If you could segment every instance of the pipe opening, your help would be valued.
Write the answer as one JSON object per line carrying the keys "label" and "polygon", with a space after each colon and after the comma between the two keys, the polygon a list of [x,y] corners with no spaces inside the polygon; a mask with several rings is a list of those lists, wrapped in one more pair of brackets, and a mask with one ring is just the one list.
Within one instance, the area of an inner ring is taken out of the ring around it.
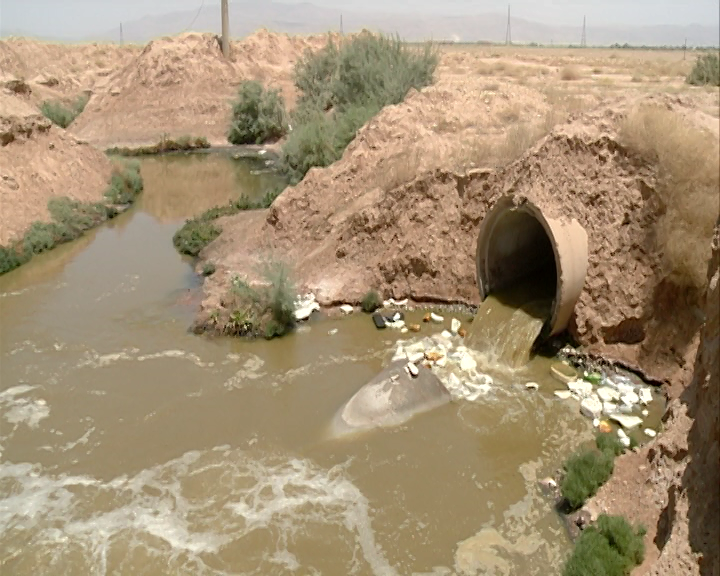
{"label": "pipe opening", "polygon": [[485,300],[489,294],[503,298],[510,305],[523,308],[529,306],[548,321],[543,332],[547,336],[559,333],[566,328],[584,283],[587,266],[587,234],[576,220],[547,218],[539,207],[526,201],[517,206],[512,197],[506,196],[498,201],[488,213],[481,224],[477,247],[477,276],[481,300]]}

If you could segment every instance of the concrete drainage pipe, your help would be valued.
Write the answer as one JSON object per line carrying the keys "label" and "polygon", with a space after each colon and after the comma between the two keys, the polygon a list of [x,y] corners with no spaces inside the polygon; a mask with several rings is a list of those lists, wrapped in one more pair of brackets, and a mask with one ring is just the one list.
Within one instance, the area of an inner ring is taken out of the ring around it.
{"label": "concrete drainage pipe", "polygon": [[554,294],[550,322],[550,335],[560,333],[566,328],[584,283],[587,269],[588,252],[587,235],[583,227],[575,220],[564,220],[547,218],[539,207],[527,201],[517,206],[512,197],[507,196],[500,199],[488,213],[481,224],[477,245],[476,257],[478,284],[482,301],[491,293],[521,282],[529,282],[545,271],[554,281]]}

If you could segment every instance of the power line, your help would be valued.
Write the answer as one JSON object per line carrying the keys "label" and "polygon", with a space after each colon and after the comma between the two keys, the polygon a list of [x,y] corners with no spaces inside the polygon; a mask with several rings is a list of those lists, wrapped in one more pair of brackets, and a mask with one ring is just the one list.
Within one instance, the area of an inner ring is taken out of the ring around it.
{"label": "power line", "polygon": [[204,5],[205,0],[202,0],[199,8],[194,17],[188,26],[183,30],[179,33],[183,33],[189,30],[194,24],[199,16],[200,13]]}

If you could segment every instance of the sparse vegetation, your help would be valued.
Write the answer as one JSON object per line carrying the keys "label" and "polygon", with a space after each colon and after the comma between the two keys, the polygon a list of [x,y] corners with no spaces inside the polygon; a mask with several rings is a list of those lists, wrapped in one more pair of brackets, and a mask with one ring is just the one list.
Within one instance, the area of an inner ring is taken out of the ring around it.
{"label": "sparse vegetation", "polygon": [[562,68],[560,75],[561,80],[566,81],[575,81],[580,80],[582,76],[581,71],[579,67],[574,65],[569,65]]}
{"label": "sparse vegetation", "polygon": [[252,201],[245,195],[241,195],[238,199],[223,206],[216,206],[209,209],[200,215],[186,221],[184,225],[177,231],[173,237],[174,246],[180,253],[195,257],[199,254],[202,249],[219,236],[222,230],[215,222],[218,218],[233,215],[242,211],[268,208],[285,187],[280,185],[269,190],[260,201]]}
{"label": "sparse vegetation", "polygon": [[614,434],[601,434],[596,435],[596,450],[587,449],[570,456],[564,465],[564,476],[560,485],[561,493],[565,502],[571,511],[579,509],[587,499],[594,495],[597,491],[611,476],[614,465],[614,458],[622,453],[625,449]]}
{"label": "sparse vegetation", "polygon": [[657,194],[662,205],[654,236],[664,259],[666,276],[676,284],[701,290],[705,286],[707,265],[710,255],[713,228],[720,209],[720,151],[717,139],[685,120],[677,114],[659,106],[643,106],[630,111],[621,128],[621,141],[649,163],[658,166]]}
{"label": "sparse vegetation", "polygon": [[375,290],[371,290],[366,293],[361,301],[361,308],[364,312],[369,313],[373,312],[382,306],[382,300],[379,294]]}
{"label": "sparse vegetation", "polygon": [[52,220],[48,222],[33,222],[22,238],[5,247],[0,246],[0,275],[5,273],[29,261],[33,256],[50,250],[63,243],[69,242],[81,236],[88,230],[117,215],[118,209],[116,205],[133,203],[143,187],[139,167],[135,162],[114,168],[109,186],[105,194],[106,202],[94,203],[77,202],[66,197],[53,198],[47,203]]}
{"label": "sparse vegetation", "polygon": [[633,528],[626,519],[620,516],[603,515],[599,516],[595,524],[585,529],[581,534],[574,547],[572,554],[563,568],[562,576],[586,576],[590,574],[597,576],[627,576],[635,566],[641,564],[644,558],[644,545],[643,538],[646,532],[644,527]]}
{"label": "sparse vegetation", "polygon": [[258,81],[246,81],[241,84],[238,93],[237,100],[233,103],[231,124],[227,136],[229,142],[235,145],[252,144],[260,144],[278,139],[284,136],[287,131],[286,113],[283,99],[278,89],[265,89]]}
{"label": "sparse vegetation", "polygon": [[215,273],[216,269],[216,266],[211,262],[207,262],[203,265],[202,274],[204,276],[209,276]]}
{"label": "sparse vegetation", "polygon": [[63,128],[67,128],[84,109],[89,99],[88,94],[82,94],[69,106],[59,101],[44,101],[41,105],[41,111],[43,115],[57,125]]}
{"label": "sparse vegetation", "polygon": [[278,261],[267,261],[262,264],[259,270],[262,282],[255,285],[237,277],[233,278],[229,293],[222,303],[222,307],[210,321],[216,329],[227,335],[237,336],[273,338],[281,336],[292,330],[295,325],[294,304],[297,294],[287,266]]}
{"label": "sparse vegetation", "polygon": [[720,55],[717,53],[709,53],[698,57],[694,66],[685,81],[689,84],[698,86],[703,85],[720,86]]}
{"label": "sparse vegetation", "polygon": [[108,155],[131,156],[138,156],[153,155],[172,152],[187,151],[210,148],[210,144],[206,137],[194,137],[185,135],[174,140],[165,136],[156,145],[137,147],[138,148],[118,147],[109,148],[105,151]]}
{"label": "sparse vegetation", "polygon": [[292,184],[299,182],[311,167],[328,165],[339,159],[347,146],[354,138],[359,128],[385,106],[400,102],[411,88],[419,89],[431,83],[438,60],[437,51],[430,45],[418,48],[405,45],[399,38],[367,34],[357,36],[339,46],[330,40],[325,48],[316,53],[306,53],[295,68],[295,85],[301,93],[293,117],[294,127],[283,150],[281,165]]}

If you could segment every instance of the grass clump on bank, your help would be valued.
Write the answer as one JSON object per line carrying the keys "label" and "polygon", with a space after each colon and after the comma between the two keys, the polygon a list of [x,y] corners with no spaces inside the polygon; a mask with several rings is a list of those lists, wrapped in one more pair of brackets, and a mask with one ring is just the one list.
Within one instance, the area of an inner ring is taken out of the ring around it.
{"label": "grass clump on bank", "polygon": [[399,38],[380,35],[362,34],[338,45],[331,40],[323,49],[315,53],[307,52],[295,67],[295,85],[300,93],[297,107],[292,116],[294,126],[283,149],[281,166],[292,184],[299,182],[312,167],[327,166],[338,160],[359,129],[385,106],[401,102],[411,88],[419,89],[430,84],[438,62],[438,53],[430,44],[421,49],[406,45]]}
{"label": "grass clump on bank", "polygon": [[115,155],[131,157],[137,156],[153,155],[172,152],[198,150],[212,147],[206,137],[195,137],[184,135],[175,140],[164,137],[157,144],[149,146],[143,146],[135,148],[123,147],[116,147],[110,148],[105,151],[107,155]]}
{"label": "grass clump on bank", "polygon": [[275,261],[267,261],[260,268],[261,284],[251,285],[245,280],[235,277],[232,282],[229,293],[222,303],[222,307],[211,316],[208,322],[215,330],[226,335],[269,339],[282,336],[292,330],[296,323],[294,312],[297,293],[286,264]]}
{"label": "grass clump on bank", "polygon": [[260,144],[282,138],[287,132],[286,112],[283,98],[278,89],[265,89],[258,81],[246,81],[241,84],[238,93],[237,100],[233,103],[231,124],[227,136],[229,142],[235,145],[254,144]]}
{"label": "grass clump on bank", "polygon": [[242,195],[239,199],[232,201],[225,205],[212,207],[200,215],[188,220],[173,236],[173,244],[180,253],[194,257],[198,256],[201,250],[219,236],[223,230],[214,222],[221,217],[234,215],[242,211],[263,209],[268,208],[285,187],[278,186],[268,191],[259,201],[251,201],[246,195]]}
{"label": "grass clump on bank", "polygon": [[614,467],[614,458],[623,452],[624,448],[617,437],[611,434],[601,434],[596,435],[596,449],[590,449],[571,455],[564,464],[564,476],[560,485],[561,494],[568,508],[573,511],[578,509],[591,497],[596,494],[597,490],[610,478]]}
{"label": "grass clump on bank", "polygon": [[629,113],[621,127],[620,136],[622,143],[650,164],[657,166],[658,175],[656,187],[657,196],[661,204],[654,232],[655,242],[663,257],[666,276],[677,285],[697,289],[701,293],[706,283],[706,271],[710,255],[714,224],[720,211],[720,144],[712,135],[696,127],[676,113],[659,106],[647,105],[636,108]]}
{"label": "grass clump on bank", "polygon": [[366,313],[371,313],[381,307],[383,303],[381,297],[376,291],[372,290],[367,292],[364,296],[361,301],[361,309]]}
{"label": "grass clump on bank", "polygon": [[716,86],[720,86],[720,56],[716,52],[711,54],[705,54],[698,57],[693,68],[686,78],[688,84],[699,86],[705,85]]}
{"label": "grass clump on bank", "polygon": [[52,122],[57,125],[63,128],[67,128],[84,109],[89,99],[88,94],[82,94],[69,106],[66,105],[59,101],[44,101],[41,105],[40,109],[42,114]]}
{"label": "grass clump on bank", "polygon": [[135,162],[114,168],[105,196],[106,202],[92,203],[77,202],[66,197],[52,198],[48,203],[48,208],[51,218],[50,222],[33,222],[22,238],[5,247],[0,245],[0,275],[5,273],[29,261],[33,256],[50,250],[61,244],[71,241],[83,235],[86,231],[115,216],[119,213],[118,205],[132,204],[143,188],[139,167]]}
{"label": "grass clump on bank", "polygon": [[632,527],[625,518],[618,516],[600,515],[594,525],[587,528],[582,532],[574,547],[572,554],[563,568],[562,576],[586,576],[590,574],[597,576],[627,576],[635,566],[641,564],[644,558],[644,547],[643,538],[646,532],[644,527]]}

